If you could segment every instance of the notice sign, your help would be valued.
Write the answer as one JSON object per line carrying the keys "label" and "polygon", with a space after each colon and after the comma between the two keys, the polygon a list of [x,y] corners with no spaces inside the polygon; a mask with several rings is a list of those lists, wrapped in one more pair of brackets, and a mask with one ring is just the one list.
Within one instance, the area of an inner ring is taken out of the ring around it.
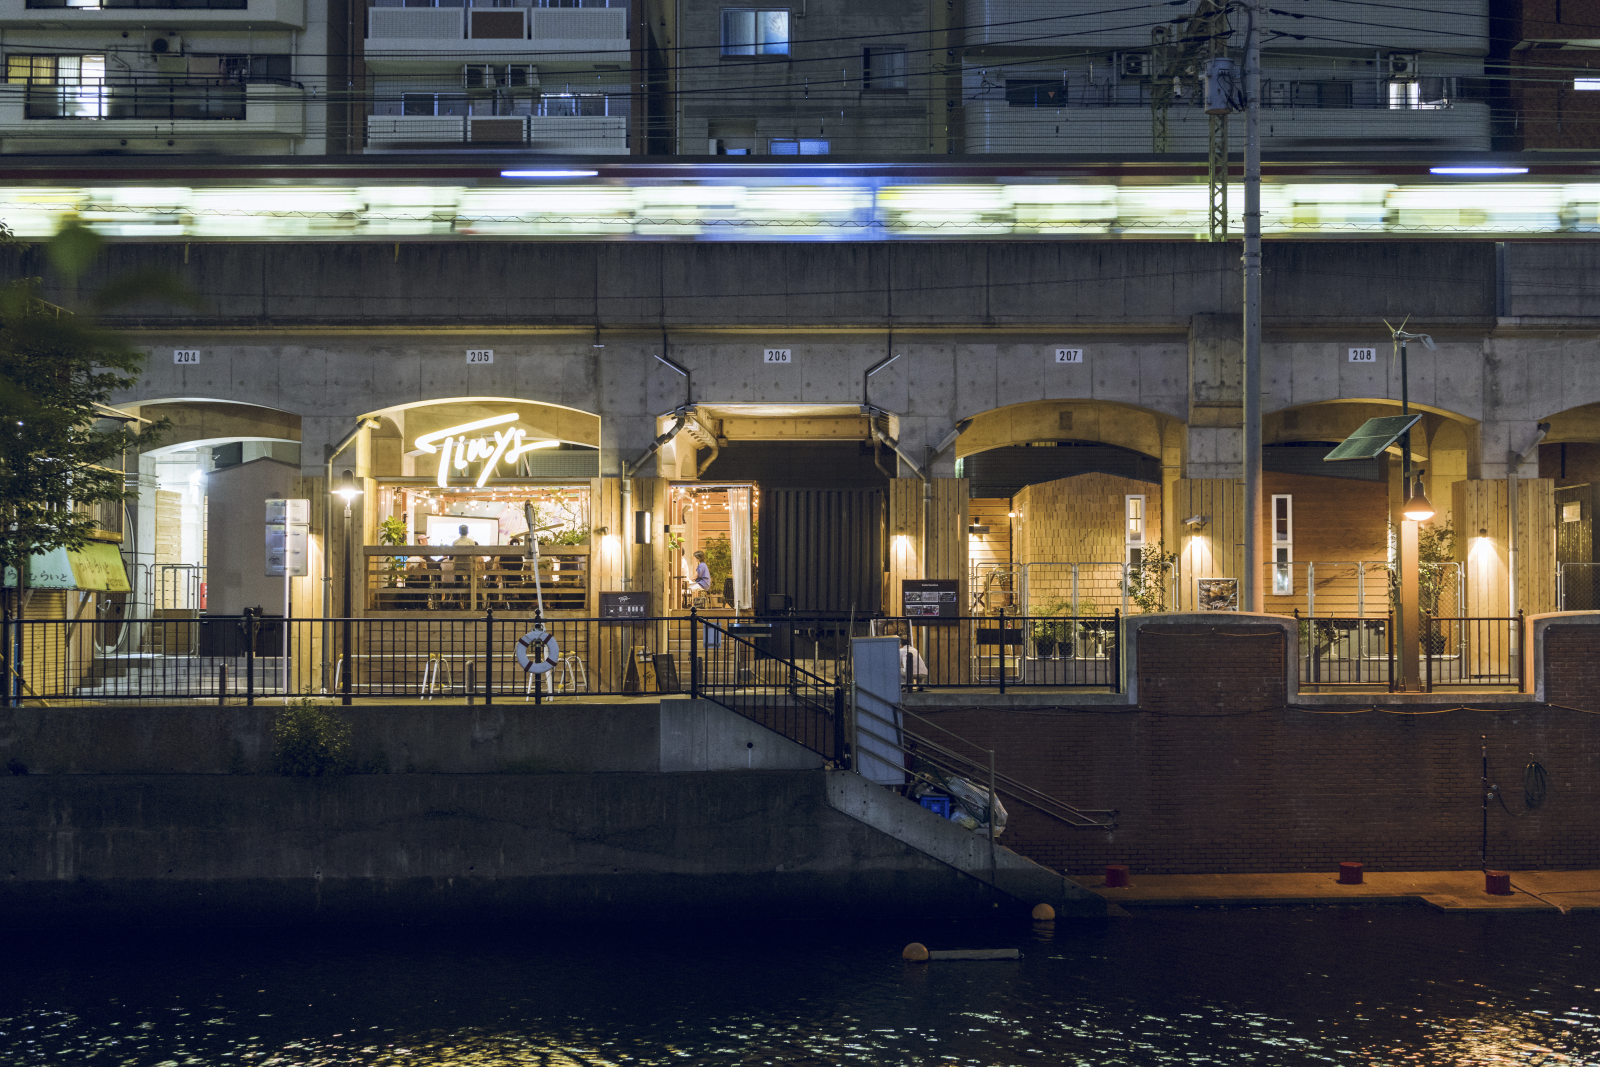
{"label": "notice sign", "polygon": [[651,617],[651,594],[647,592],[603,592],[599,594],[601,619],[609,620],[643,620]]}
{"label": "notice sign", "polygon": [[902,585],[902,616],[922,622],[938,619],[953,620],[959,616],[959,580],[954,579],[940,580],[903,580]]}

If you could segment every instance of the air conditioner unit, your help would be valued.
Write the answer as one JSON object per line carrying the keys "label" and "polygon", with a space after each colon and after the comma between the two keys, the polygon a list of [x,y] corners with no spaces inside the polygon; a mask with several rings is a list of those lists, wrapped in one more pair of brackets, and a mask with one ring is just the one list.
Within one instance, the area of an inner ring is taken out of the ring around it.
{"label": "air conditioner unit", "polygon": [[492,89],[497,86],[496,69],[492,64],[467,64],[463,65],[462,84],[465,89]]}
{"label": "air conditioner unit", "polygon": [[516,88],[528,89],[537,88],[539,84],[538,71],[536,65],[526,64],[511,64],[503,67],[503,85],[508,88]]}
{"label": "air conditioner unit", "polygon": [[1139,78],[1152,76],[1152,58],[1149,52],[1125,52],[1117,54],[1116,59],[1117,69],[1121,78]]}
{"label": "air conditioner unit", "polygon": [[183,51],[183,39],[176,35],[166,35],[153,38],[150,43],[150,51],[155,57],[181,55]]}
{"label": "air conditioner unit", "polygon": [[1387,58],[1390,77],[1415,77],[1418,71],[1417,56],[1412,53],[1391,53]]}

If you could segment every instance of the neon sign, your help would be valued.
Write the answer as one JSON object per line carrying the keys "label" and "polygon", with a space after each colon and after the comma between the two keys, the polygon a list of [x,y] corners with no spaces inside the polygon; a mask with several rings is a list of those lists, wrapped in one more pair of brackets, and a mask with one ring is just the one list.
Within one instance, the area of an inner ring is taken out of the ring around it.
{"label": "neon sign", "polygon": [[482,461],[482,467],[475,485],[481,488],[502,461],[511,466],[525,453],[535,450],[556,447],[560,442],[556,440],[525,441],[527,430],[519,427],[492,430],[492,438],[481,435],[467,437],[472,431],[489,429],[515,422],[519,416],[513,412],[436,431],[420,436],[413,441],[420,452],[440,455],[437,482],[440,487],[448,487],[451,468],[464,472],[470,463]]}

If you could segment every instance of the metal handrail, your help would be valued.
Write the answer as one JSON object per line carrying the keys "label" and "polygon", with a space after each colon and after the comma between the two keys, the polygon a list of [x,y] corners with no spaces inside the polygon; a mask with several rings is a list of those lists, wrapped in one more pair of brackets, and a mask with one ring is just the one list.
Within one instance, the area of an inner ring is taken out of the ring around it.
{"label": "metal handrail", "polygon": [[[979,772],[992,774],[996,792],[1007,795],[1057,820],[1078,828],[1113,829],[1118,811],[1110,809],[1080,809],[1009,776],[986,768],[980,761],[938,743],[930,738],[900,726],[901,733],[913,739],[918,747],[910,749],[869,729],[864,732],[858,721],[856,731],[903,754],[923,758],[936,765],[944,762],[951,773],[966,777],[975,775],[963,763]],[[938,724],[857,684],[854,689],[888,705],[906,718],[918,720],[988,755],[992,766],[993,750],[983,748]],[[894,723],[876,712],[857,703],[855,713],[894,727]],[[943,785],[907,767],[907,772],[934,785]],[[1103,820],[1092,816],[1107,816]]]}

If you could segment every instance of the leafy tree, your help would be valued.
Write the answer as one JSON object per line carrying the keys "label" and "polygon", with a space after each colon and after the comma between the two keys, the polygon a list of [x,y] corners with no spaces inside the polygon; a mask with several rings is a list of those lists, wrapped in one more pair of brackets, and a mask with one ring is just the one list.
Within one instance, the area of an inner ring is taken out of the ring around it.
{"label": "leafy tree", "polygon": [[[166,423],[137,426],[106,418],[101,406],[135,383],[143,357],[118,336],[95,325],[91,319],[66,312],[39,299],[39,278],[20,278],[0,285],[0,566],[14,568],[22,575],[29,557],[58,548],[82,549],[96,525],[91,506],[125,499],[124,473],[114,464],[125,450],[152,445],[166,428]],[[99,238],[80,226],[68,225],[45,249],[58,271],[76,275],[98,251]],[[150,295],[174,295],[170,282],[127,277],[101,291],[99,304]],[[0,224],[0,247],[16,245],[13,235]],[[7,593],[3,605],[8,616],[12,605]]]}
{"label": "leafy tree", "polygon": [[1136,568],[1129,568],[1126,591],[1129,597],[1142,613],[1159,613],[1167,611],[1167,583],[1176,563],[1177,554],[1164,551],[1164,542],[1158,541],[1156,545],[1145,545],[1141,552],[1140,565]]}

